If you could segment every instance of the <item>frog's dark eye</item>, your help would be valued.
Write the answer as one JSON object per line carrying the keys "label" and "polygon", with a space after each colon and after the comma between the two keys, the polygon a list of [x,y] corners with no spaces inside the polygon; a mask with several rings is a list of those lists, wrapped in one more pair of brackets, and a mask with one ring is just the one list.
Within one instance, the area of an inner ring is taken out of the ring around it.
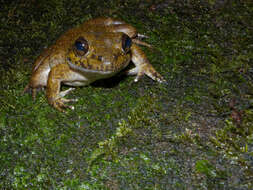
{"label": "frog's dark eye", "polygon": [[87,40],[86,41],[83,37],[79,37],[75,42],[74,47],[75,49],[77,54],[81,56],[85,55],[88,51],[89,47]]}
{"label": "frog's dark eye", "polygon": [[124,34],[122,36],[122,48],[126,54],[130,49],[132,44],[132,40],[131,39],[128,35]]}

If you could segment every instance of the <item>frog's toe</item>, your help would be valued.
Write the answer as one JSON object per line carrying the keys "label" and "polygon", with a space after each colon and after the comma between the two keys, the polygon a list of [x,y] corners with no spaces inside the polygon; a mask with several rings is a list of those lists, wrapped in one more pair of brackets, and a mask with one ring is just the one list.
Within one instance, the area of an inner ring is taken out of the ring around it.
{"label": "frog's toe", "polygon": [[67,99],[61,98],[58,99],[53,102],[52,103],[53,107],[60,111],[65,113],[67,111],[64,109],[70,108],[68,109],[74,110],[74,106],[66,105],[65,102],[67,102],[72,101]]}
{"label": "frog's toe", "polygon": [[30,86],[31,85],[27,84],[22,92],[21,96],[22,95],[23,95],[29,91],[30,90]]}
{"label": "frog's toe", "polygon": [[64,97],[65,96],[75,89],[76,88],[70,88],[64,91],[62,91],[59,93],[59,97]]}
{"label": "frog's toe", "polygon": [[135,77],[134,82],[138,82],[140,78],[144,75],[144,72],[138,72],[137,76]]}
{"label": "frog's toe", "polygon": [[28,94],[32,93],[32,99],[35,100],[36,96],[36,88],[33,88],[29,85],[31,84],[27,84],[23,91],[21,95],[24,95],[26,93],[30,93]]}
{"label": "frog's toe", "polygon": [[61,99],[64,103],[73,102],[77,102],[78,101],[77,97],[76,99],[71,99],[61,98]]}
{"label": "frog's toe", "polygon": [[135,80],[134,78],[134,82],[138,82],[140,78],[144,75],[146,75],[152,79],[160,83],[166,83],[166,81],[153,67],[149,64],[141,66],[137,66],[131,69],[126,72],[127,75],[136,75]]}
{"label": "frog's toe", "polygon": [[44,89],[44,87],[43,86],[39,86],[35,87],[30,86],[30,84],[26,85],[26,86],[21,95],[25,95],[23,94],[28,93],[30,94],[31,92],[32,96],[32,99],[35,100],[36,98],[37,91],[45,90]]}
{"label": "frog's toe", "polygon": [[151,74],[153,75],[149,77],[153,78],[152,79],[160,83],[166,83],[166,80],[157,72],[156,72]]}
{"label": "frog's toe", "polygon": [[145,74],[154,80],[160,83],[166,83],[166,81],[159,73],[154,70],[150,70],[152,71],[145,72]]}
{"label": "frog's toe", "polygon": [[143,34],[137,33],[137,37],[140,38],[149,38],[149,36]]}
{"label": "frog's toe", "polygon": [[160,82],[158,83],[163,83],[167,81],[154,69],[154,67],[150,64],[145,64],[141,66],[140,66],[137,76],[137,78],[139,74],[141,77],[144,73],[146,75],[155,81]]}
{"label": "frog's toe", "polygon": [[36,88],[32,88],[32,97],[33,101],[35,101],[37,92],[37,89]]}

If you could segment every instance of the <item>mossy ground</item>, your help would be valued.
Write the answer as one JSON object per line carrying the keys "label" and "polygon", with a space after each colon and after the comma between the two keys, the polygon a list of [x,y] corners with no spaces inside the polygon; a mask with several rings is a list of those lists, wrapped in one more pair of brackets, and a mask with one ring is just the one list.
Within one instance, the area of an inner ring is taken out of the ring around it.
{"label": "mossy ground", "polygon": [[[220,0],[198,1],[172,1],[168,0],[152,1],[122,1],[118,0],[108,1],[55,0],[31,1],[1,1],[0,24],[0,147],[0,189],[172,189],[253,189],[253,43],[253,4],[249,1],[224,1]],[[53,43],[64,31],[89,19],[99,16],[105,16],[119,18],[126,21],[136,27],[140,33],[150,36],[146,41],[155,47],[151,49],[143,48],[153,66],[164,76],[168,83],[163,86],[145,77],[137,83],[133,83],[133,77],[117,76],[90,86],[78,88],[68,97],[78,97],[79,101],[75,105],[75,111],[70,110],[65,114],[58,112],[48,105],[44,93],[40,93],[34,103],[29,94],[20,96],[29,79],[33,62],[43,49]]]}

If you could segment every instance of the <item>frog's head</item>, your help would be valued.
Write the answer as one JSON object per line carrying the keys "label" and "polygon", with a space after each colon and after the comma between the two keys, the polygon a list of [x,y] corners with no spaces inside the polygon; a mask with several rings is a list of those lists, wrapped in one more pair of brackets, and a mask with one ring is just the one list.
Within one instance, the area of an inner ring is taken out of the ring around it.
{"label": "frog's head", "polygon": [[85,35],[80,36],[74,40],[72,45],[67,55],[68,62],[70,66],[76,69],[77,68],[81,70],[83,69],[92,71],[111,72],[119,71],[127,65],[130,59],[130,50],[132,43],[132,41],[130,37],[123,33],[104,33],[99,32],[95,33],[85,33]]}

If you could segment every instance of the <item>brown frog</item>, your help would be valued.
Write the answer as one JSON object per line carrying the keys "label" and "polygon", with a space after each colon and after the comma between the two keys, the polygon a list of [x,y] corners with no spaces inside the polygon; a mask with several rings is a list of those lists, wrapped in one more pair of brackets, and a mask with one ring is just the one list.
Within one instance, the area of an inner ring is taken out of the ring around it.
{"label": "brown frog", "polygon": [[76,101],[76,99],[67,99],[63,97],[70,92],[73,88],[64,91],[60,91],[61,84],[73,86],[82,86],[87,85],[97,80],[107,78],[116,74],[126,67],[131,60],[134,63],[135,67],[126,72],[130,75],[137,75],[134,81],[137,82],[141,76],[145,74],[151,78],[161,83],[165,81],[161,75],[154,69],[143,52],[137,44],[150,47],[150,45],[139,40],[138,37],[146,37],[143,35],[138,34],[134,27],[122,21],[110,18],[97,18],[88,21],[77,27],[69,30],[65,33],[51,46],[44,51],[36,60],[32,70],[32,75],[29,84],[25,87],[24,92],[25,92],[32,88],[32,96],[35,100],[37,88],[46,87],[46,96],[48,101],[52,106],[60,111],[64,111],[64,108],[69,108],[74,109],[74,107],[64,104],[71,101]]}

